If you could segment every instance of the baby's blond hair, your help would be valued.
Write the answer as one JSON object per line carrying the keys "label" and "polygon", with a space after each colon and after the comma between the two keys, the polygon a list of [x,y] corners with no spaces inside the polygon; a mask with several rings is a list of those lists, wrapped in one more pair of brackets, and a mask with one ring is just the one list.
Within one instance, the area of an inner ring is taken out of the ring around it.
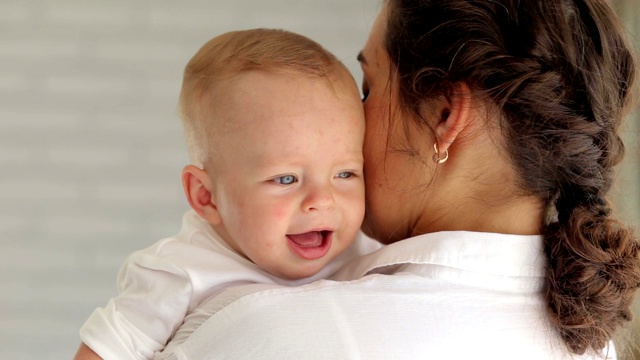
{"label": "baby's blond hair", "polygon": [[185,68],[183,82],[179,102],[179,109],[183,124],[188,151],[192,164],[202,167],[210,158],[212,131],[208,117],[201,104],[219,82],[229,79],[241,73],[249,71],[274,71],[311,77],[325,78],[331,82],[330,75],[338,73],[350,75],[347,69],[336,57],[314,41],[304,36],[283,30],[269,29],[254,29],[224,33],[210,40],[194,55]]}

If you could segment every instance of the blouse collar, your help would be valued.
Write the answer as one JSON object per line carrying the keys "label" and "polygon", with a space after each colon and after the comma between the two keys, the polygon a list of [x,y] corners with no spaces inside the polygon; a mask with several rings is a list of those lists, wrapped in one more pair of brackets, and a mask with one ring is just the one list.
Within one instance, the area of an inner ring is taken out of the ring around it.
{"label": "blouse collar", "polygon": [[403,264],[439,265],[482,274],[502,276],[525,277],[544,277],[546,262],[543,250],[543,239],[541,235],[522,235],[461,231],[445,231],[425,234],[410,238],[388,245],[377,251],[356,259],[339,270],[331,279],[338,280],[350,280],[359,278],[384,267]]}

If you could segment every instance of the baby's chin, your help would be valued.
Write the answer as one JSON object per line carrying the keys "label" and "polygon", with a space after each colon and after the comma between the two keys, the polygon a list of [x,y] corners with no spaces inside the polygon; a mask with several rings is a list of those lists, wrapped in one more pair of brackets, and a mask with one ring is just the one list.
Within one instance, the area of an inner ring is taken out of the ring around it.
{"label": "baby's chin", "polygon": [[299,266],[291,266],[291,268],[286,269],[282,269],[279,274],[271,273],[284,279],[293,281],[308,278],[313,276],[319,273],[333,258],[333,256],[327,256],[327,259],[317,260],[313,261],[315,264],[309,264],[303,268]]}

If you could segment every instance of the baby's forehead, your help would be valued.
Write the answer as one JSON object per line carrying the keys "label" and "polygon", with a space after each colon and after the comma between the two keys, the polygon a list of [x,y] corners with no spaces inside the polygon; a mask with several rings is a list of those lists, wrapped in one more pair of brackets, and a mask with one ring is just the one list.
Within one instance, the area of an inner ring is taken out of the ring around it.
{"label": "baby's forehead", "polygon": [[354,80],[349,75],[337,74],[325,77],[291,73],[268,73],[255,71],[240,74],[220,81],[209,89],[208,94],[202,97],[199,106],[209,138],[216,144],[215,140],[227,142],[231,139],[244,136],[253,137],[255,132],[277,131],[301,134],[315,131],[308,126],[329,126],[328,119],[321,118],[325,113],[348,122],[352,119],[357,119],[362,110],[360,95]]}
{"label": "baby's forehead", "polygon": [[255,84],[257,80],[273,84],[278,83],[283,86],[287,86],[287,84],[282,84],[280,80],[285,79],[298,82],[303,82],[311,84],[323,84],[339,92],[346,89],[350,90],[358,88],[353,77],[346,68],[339,67],[328,68],[325,74],[321,76],[288,69],[262,69],[248,70],[230,74],[228,76],[222,77],[215,83],[211,84],[210,91],[213,93],[224,93],[233,94],[255,88]]}
{"label": "baby's forehead", "polygon": [[[303,83],[309,85],[318,90],[327,89],[336,96],[336,102],[345,99],[358,99],[352,104],[361,108],[360,94],[353,78],[348,72],[340,71],[333,71],[325,76],[316,76],[288,71],[275,71],[254,70],[246,71],[223,78],[210,86],[198,105],[204,112],[208,112],[212,116],[227,110],[236,111],[241,113],[262,104],[254,98],[259,94],[261,101],[272,98],[275,102],[280,95],[280,90],[285,91],[294,83],[298,84]],[[301,97],[306,94],[299,94]]]}

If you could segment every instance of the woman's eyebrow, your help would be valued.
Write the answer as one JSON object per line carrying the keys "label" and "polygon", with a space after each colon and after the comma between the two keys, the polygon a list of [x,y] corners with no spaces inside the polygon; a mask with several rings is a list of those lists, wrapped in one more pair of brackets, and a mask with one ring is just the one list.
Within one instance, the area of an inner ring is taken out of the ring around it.
{"label": "woman's eyebrow", "polygon": [[365,57],[364,56],[362,51],[360,51],[357,56],[357,60],[362,64],[366,65],[367,63],[367,61]]}

